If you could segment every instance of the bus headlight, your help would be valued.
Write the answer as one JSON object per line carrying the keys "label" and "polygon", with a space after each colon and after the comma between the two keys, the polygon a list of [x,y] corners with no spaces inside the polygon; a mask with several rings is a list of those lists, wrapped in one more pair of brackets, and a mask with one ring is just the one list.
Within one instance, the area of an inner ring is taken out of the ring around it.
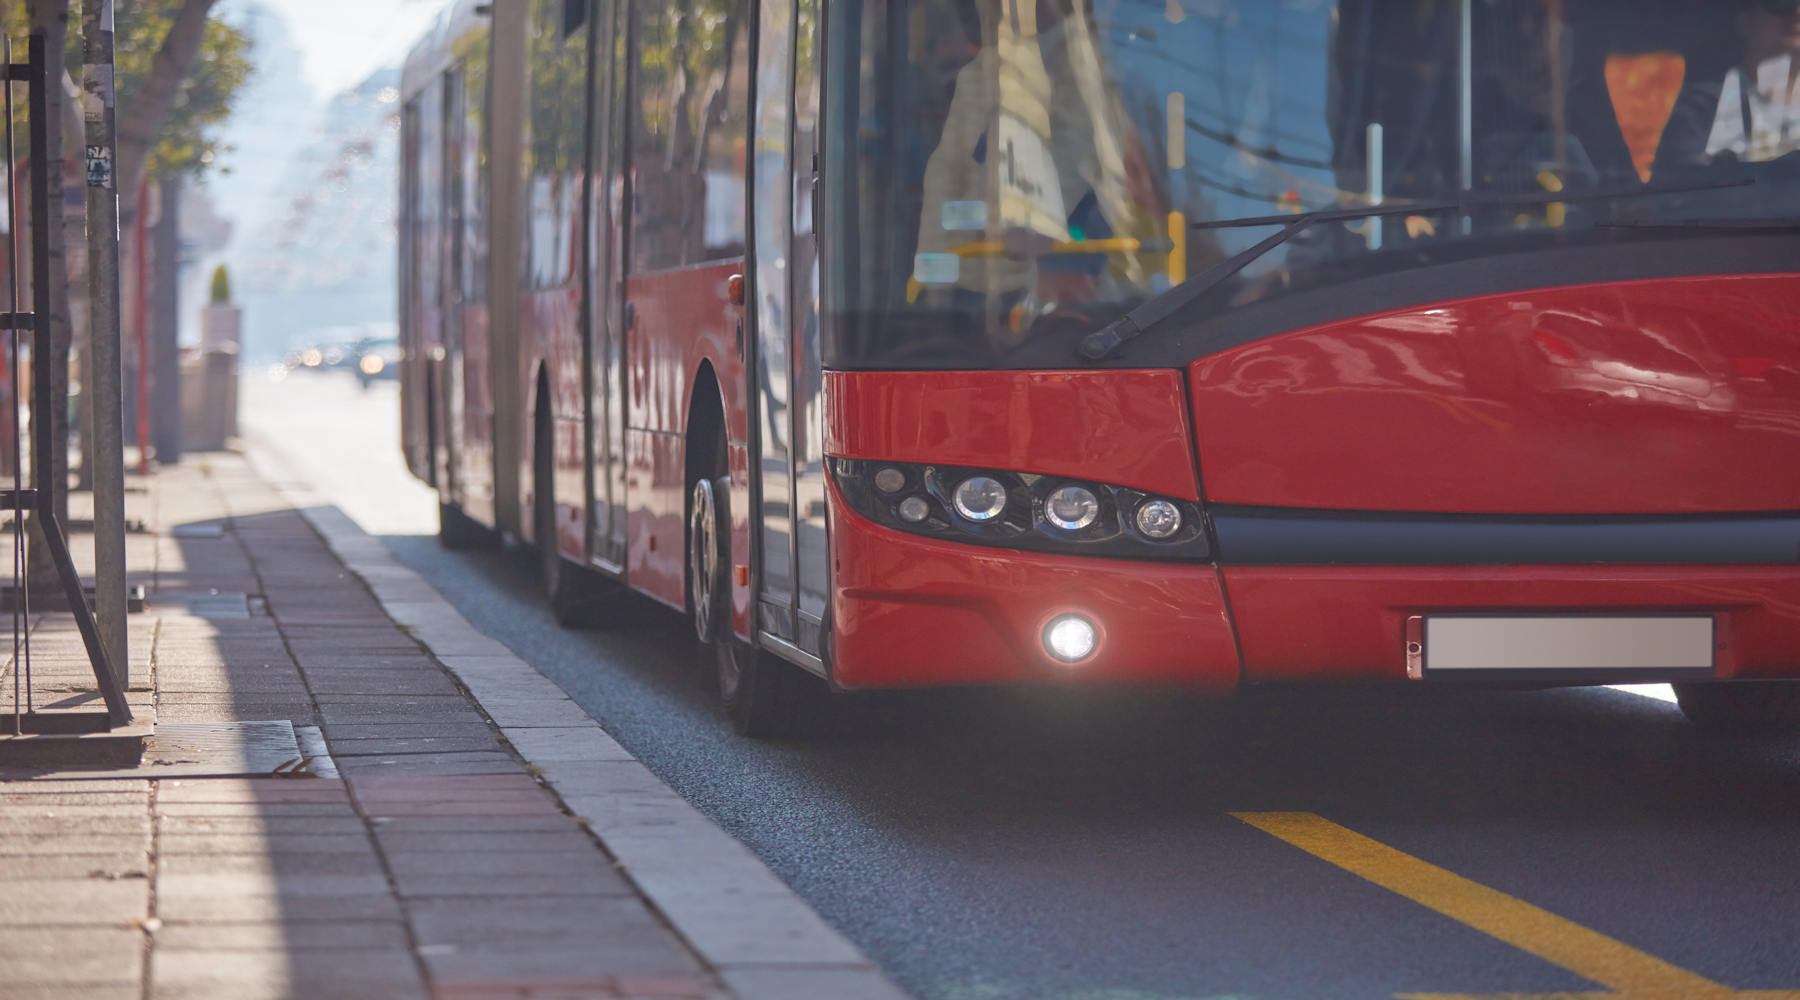
{"label": "bus headlight", "polygon": [[1151,499],[1140,505],[1135,513],[1134,520],[1139,531],[1149,538],[1160,540],[1168,539],[1180,531],[1183,521],[1180,509],[1174,503],[1160,499]]}
{"label": "bus headlight", "polygon": [[826,465],[845,503],[859,515],[891,529],[943,540],[1029,552],[1145,560],[1202,562],[1212,556],[1199,503],[1117,485],[1023,471],[899,461],[830,458]]}
{"label": "bus headlight", "polygon": [[1065,485],[1052,492],[1045,502],[1044,510],[1045,518],[1052,525],[1066,531],[1076,531],[1087,527],[1095,522],[1100,512],[1099,498],[1090,490],[1080,485]]}
{"label": "bus headlight", "polygon": [[917,524],[926,520],[930,513],[930,505],[924,498],[916,496],[910,496],[901,501],[897,508],[897,512],[901,519],[912,524]]}
{"label": "bus headlight", "polygon": [[957,485],[953,495],[953,506],[960,515],[969,520],[977,522],[988,522],[999,516],[1005,509],[1007,498],[1007,490],[1004,484],[991,476],[976,475],[967,478]]}

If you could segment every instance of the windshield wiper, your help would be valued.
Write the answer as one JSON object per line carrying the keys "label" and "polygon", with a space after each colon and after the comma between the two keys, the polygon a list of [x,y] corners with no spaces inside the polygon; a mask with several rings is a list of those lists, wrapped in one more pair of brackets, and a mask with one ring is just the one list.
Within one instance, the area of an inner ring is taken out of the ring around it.
{"label": "windshield wiper", "polygon": [[1660,185],[1649,185],[1567,192],[1538,192],[1502,195],[1466,195],[1451,199],[1387,203],[1303,213],[1196,222],[1189,226],[1195,230],[1281,226],[1279,231],[1148,300],[1108,325],[1083,337],[1076,348],[1079,359],[1092,363],[1102,361],[1124,344],[1179,311],[1268,252],[1315,224],[1390,216],[1453,213],[1461,215],[1484,209],[1657,196],[1667,194],[1740,187],[1756,183],[1754,177],[1727,180]]}

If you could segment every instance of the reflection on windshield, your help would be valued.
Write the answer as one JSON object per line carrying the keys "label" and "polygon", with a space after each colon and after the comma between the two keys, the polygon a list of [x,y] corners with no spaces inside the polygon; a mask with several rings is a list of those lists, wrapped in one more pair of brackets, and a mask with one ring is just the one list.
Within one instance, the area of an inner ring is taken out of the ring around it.
{"label": "reflection on windshield", "polygon": [[[1265,229],[1192,231],[1195,222],[1482,194],[1547,194],[1685,180],[1782,159],[1800,147],[1800,19],[1793,0],[1735,0],[1717,5],[1645,0],[872,0],[845,4],[830,23],[842,71],[856,82],[835,112],[851,124],[834,130],[838,217],[848,223],[833,233],[829,361],[844,368],[1018,365],[1064,357],[1075,338],[1269,234]],[[1592,222],[1618,217],[1618,205],[1573,199],[1457,216],[1426,212],[1321,224],[1256,261],[1206,300],[1219,310],[1458,255],[1504,252],[1522,240],[1596,239]],[[1630,218],[1795,216],[1796,188],[1759,182],[1752,197],[1741,188],[1697,198],[1664,196],[1631,203]]]}

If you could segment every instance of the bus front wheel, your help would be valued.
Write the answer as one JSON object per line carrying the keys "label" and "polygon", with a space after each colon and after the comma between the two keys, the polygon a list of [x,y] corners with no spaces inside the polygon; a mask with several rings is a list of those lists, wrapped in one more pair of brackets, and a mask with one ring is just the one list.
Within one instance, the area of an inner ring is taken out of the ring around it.
{"label": "bus front wheel", "polygon": [[[720,700],[735,729],[743,735],[760,738],[793,738],[813,735],[823,726],[829,696],[822,682],[787,663],[738,639],[733,633],[731,619],[728,479],[721,468],[715,476],[696,479],[690,494],[688,542],[690,598],[702,669],[716,675]],[[724,463],[724,443],[721,439],[716,453],[718,466]]]}

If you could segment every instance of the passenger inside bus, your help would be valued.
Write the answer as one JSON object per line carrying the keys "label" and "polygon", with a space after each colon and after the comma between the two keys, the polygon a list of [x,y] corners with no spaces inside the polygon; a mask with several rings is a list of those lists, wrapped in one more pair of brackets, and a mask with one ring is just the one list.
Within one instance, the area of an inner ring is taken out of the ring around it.
{"label": "passenger inside bus", "polygon": [[1658,150],[1657,166],[1677,167],[1725,162],[1767,162],[1800,150],[1800,0],[1741,0],[1729,14],[1738,51],[1722,75],[1696,74],[1684,84]]}
{"label": "passenger inside bus", "polygon": [[1148,265],[1138,252],[1155,235],[1158,199],[1141,138],[1132,131],[1106,75],[1093,26],[1072,0],[990,0],[960,6],[950,24],[920,41],[937,49],[920,62],[927,71],[953,80],[938,140],[923,166],[922,199],[911,298],[989,312],[988,336],[999,349],[1016,344],[1038,318],[1058,310],[1060,304],[1120,298],[1121,289],[1148,285]]}

